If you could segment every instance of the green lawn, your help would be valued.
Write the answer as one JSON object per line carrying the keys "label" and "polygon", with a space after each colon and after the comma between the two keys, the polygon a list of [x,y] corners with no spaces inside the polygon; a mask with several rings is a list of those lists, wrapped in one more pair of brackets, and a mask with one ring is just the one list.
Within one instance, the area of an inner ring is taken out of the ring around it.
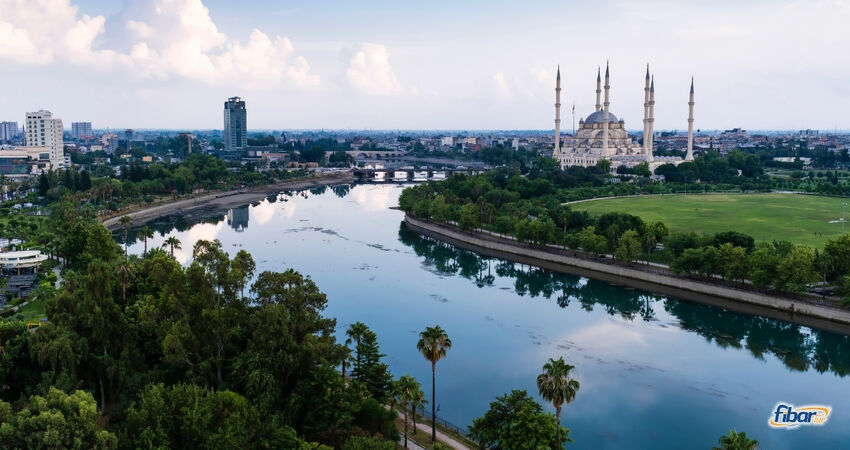
{"label": "green lawn", "polygon": [[24,316],[23,320],[28,321],[36,322],[45,316],[46,298],[38,298],[28,303],[22,308],[17,312]]}
{"label": "green lawn", "polygon": [[613,211],[634,214],[648,221],[662,221],[674,232],[712,233],[733,230],[751,235],[758,241],[786,240],[796,243],[818,248],[822,248],[826,241],[838,237],[842,231],[842,223],[828,223],[843,216],[850,222],[850,207],[842,209],[842,203],[850,203],[850,199],[790,194],[709,194],[705,195],[671,195],[630,198],[602,199],[572,204],[571,208],[578,211],[587,211],[594,216]]}

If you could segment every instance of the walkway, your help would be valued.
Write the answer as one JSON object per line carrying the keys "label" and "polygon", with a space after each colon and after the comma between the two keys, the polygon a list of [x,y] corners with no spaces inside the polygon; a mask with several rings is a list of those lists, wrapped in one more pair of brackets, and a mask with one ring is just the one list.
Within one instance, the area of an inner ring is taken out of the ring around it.
{"label": "walkway", "polygon": [[[442,432],[441,430],[437,429],[436,434],[438,442],[445,444],[456,450],[463,450],[465,449],[472,450],[470,447],[458,441],[454,438]],[[432,431],[431,427],[424,423],[417,422],[417,428],[424,432],[428,435],[431,435]],[[403,436],[402,439],[403,442]]]}

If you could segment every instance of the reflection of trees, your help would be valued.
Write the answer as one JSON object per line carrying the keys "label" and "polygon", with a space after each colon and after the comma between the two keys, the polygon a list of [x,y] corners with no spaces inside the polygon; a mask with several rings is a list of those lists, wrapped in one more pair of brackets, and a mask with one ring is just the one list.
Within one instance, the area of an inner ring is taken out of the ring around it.
{"label": "reflection of trees", "polygon": [[496,277],[512,280],[517,295],[552,299],[564,309],[573,301],[579,301],[582,309],[589,311],[601,306],[610,315],[617,315],[628,320],[655,320],[657,305],[663,305],[664,310],[679,320],[682,329],[696,333],[722,348],[747,349],[754,357],[762,359],[767,354],[773,355],[791,370],[804,371],[812,368],[820,372],[830,371],[841,376],[850,375],[850,337],[764,317],[735,313],[716,306],[659,298],[641,291],[629,289],[592,279],[583,282],[580,277],[556,273],[535,267],[480,255],[413,232],[402,223],[399,232],[399,240],[414,251],[417,256],[424,258],[426,264],[441,274],[456,275],[469,279],[481,287],[494,284]]}
{"label": "reflection of trees", "polygon": [[[153,232],[164,235],[172,231],[184,232],[198,224],[217,224],[223,220],[222,214],[212,214],[204,217],[194,218],[190,221],[184,216],[180,215],[172,215],[159,218],[154,222],[144,223],[139,224],[128,232],[128,244],[132,245],[141,240],[137,235],[139,228],[144,225],[148,226]],[[112,233],[120,243],[123,238],[122,233]]]}
{"label": "reflection of trees", "polygon": [[341,198],[343,198],[350,193],[351,187],[352,186],[348,184],[345,184],[341,185],[337,185],[331,186],[331,190],[332,190],[334,194]]}
{"label": "reflection of trees", "polygon": [[327,189],[327,185],[321,185],[309,188],[309,192],[314,195],[320,195],[325,193]]}

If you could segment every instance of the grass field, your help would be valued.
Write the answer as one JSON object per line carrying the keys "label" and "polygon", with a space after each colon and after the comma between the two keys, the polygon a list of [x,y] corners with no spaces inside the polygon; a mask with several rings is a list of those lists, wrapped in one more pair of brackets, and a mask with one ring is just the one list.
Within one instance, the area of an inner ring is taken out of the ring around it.
{"label": "grass field", "polygon": [[712,233],[733,230],[753,236],[756,241],[784,240],[821,249],[826,242],[842,234],[842,223],[828,223],[843,217],[850,222],[850,206],[842,209],[842,203],[850,203],[850,199],[790,194],[710,194],[705,195],[671,195],[628,198],[602,199],[570,204],[571,208],[578,211],[586,211],[595,216],[608,212],[622,212],[637,215],[647,221],[662,221],[674,232]]}

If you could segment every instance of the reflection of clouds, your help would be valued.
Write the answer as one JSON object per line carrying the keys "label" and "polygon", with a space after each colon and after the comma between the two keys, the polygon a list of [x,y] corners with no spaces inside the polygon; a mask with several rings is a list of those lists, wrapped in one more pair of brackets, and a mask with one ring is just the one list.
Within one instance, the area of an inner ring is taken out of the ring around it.
{"label": "reflection of clouds", "polygon": [[567,335],[562,340],[574,343],[578,347],[586,349],[608,351],[626,350],[635,345],[643,347],[648,345],[643,335],[624,323],[616,323],[610,320],[606,320],[599,323],[579,329]]}
{"label": "reflection of clouds", "polygon": [[283,217],[288,219],[293,217],[297,208],[297,204],[294,202],[290,202],[286,204],[286,206],[281,208]]}
{"label": "reflection of clouds", "polygon": [[351,194],[356,203],[366,211],[379,211],[386,210],[390,205],[390,189],[387,187],[382,186],[371,189],[355,189]]}
{"label": "reflection of clouds", "polygon": [[251,207],[250,213],[251,220],[258,225],[263,225],[269,222],[274,215],[276,208],[275,206],[267,201],[264,201],[259,204],[255,206]]}
{"label": "reflection of clouds", "polygon": [[[203,223],[195,225],[190,229],[182,234],[178,233],[173,234],[180,240],[182,249],[175,249],[174,257],[181,264],[186,264],[190,259],[192,254],[192,250],[196,242],[200,240],[207,240],[211,241],[217,238],[224,224],[224,220],[214,224]],[[164,249],[169,251],[169,248]]]}

